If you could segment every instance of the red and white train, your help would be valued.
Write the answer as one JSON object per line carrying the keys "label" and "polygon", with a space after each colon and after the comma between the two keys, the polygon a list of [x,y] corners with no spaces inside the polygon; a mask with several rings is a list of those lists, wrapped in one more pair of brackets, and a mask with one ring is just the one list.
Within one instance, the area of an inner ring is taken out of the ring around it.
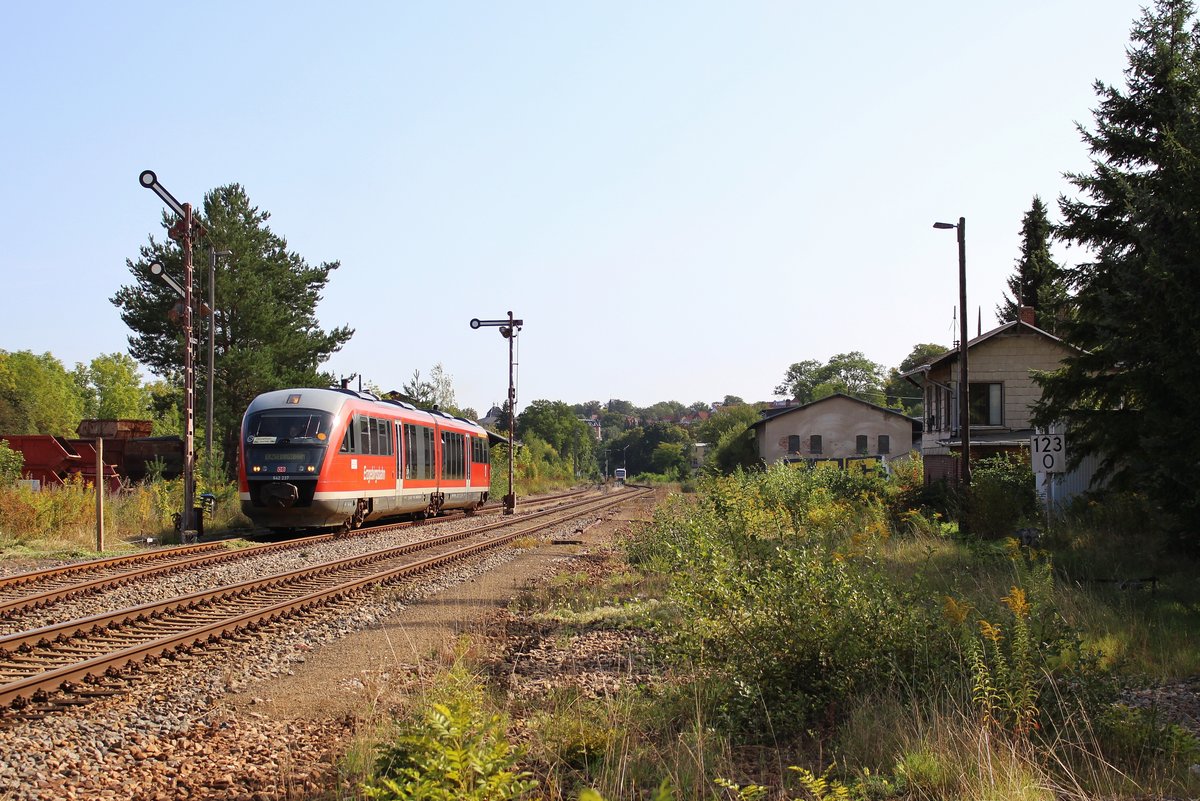
{"label": "red and white train", "polygon": [[264,393],[252,401],[243,417],[239,451],[239,479],[242,510],[255,524],[277,530],[338,527],[353,529],[370,520],[401,515],[431,516],[445,509],[476,509],[488,500],[491,474],[489,432],[475,423],[437,411],[425,411],[399,401],[377,399],[373,395],[352,390],[297,388]]}

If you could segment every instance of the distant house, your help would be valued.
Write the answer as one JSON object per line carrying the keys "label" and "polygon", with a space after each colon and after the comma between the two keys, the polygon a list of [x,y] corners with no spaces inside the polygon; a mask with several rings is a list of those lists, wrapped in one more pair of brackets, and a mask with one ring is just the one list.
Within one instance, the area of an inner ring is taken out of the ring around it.
{"label": "distant house", "polygon": [[596,441],[601,441],[602,437],[602,426],[601,422],[597,417],[593,416],[594,417],[582,417],[577,418],[588,425],[591,430],[592,434]]}
{"label": "distant house", "polygon": [[[1032,407],[1041,398],[1041,389],[1033,380],[1033,371],[1050,371],[1059,368],[1064,359],[1078,352],[1076,348],[1034,325],[1033,309],[1026,307],[1021,310],[1022,318],[1002,325],[968,341],[969,418],[972,461],[1004,453],[1028,454],[1033,428],[1031,420]],[[905,374],[905,378],[923,389],[925,397],[925,433],[921,449],[927,483],[945,480],[957,484],[962,443],[958,398],[959,382],[959,353],[956,348]],[[1088,487],[1094,467],[1086,462],[1077,473],[1064,477],[1069,495]]]}
{"label": "distant house", "polygon": [[843,464],[848,460],[875,458],[885,460],[906,455],[913,449],[915,433],[920,424],[897,410],[885,408],[842,393],[838,393],[809,403],[780,410],[772,409],[765,411],[768,416],[750,426],[755,430],[760,458],[767,462],[836,461]]}
{"label": "distant house", "polygon": [[493,405],[485,417],[477,421],[486,428],[496,428],[501,419],[504,417],[504,411],[502,407],[498,405]]}

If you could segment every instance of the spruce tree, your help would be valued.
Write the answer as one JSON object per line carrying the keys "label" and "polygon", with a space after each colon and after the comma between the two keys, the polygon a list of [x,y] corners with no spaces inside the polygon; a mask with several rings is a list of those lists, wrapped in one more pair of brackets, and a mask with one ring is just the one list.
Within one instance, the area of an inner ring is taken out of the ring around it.
{"label": "spruce tree", "polygon": [[1196,367],[1200,343],[1200,43],[1192,4],[1186,0],[1158,0],[1134,24],[1124,91],[1096,82],[1095,130],[1079,129],[1091,153],[1092,172],[1067,175],[1082,197],[1060,199],[1063,221],[1058,235],[1089,250],[1094,259],[1068,270],[1076,293],[1077,316],[1065,326],[1066,339],[1083,350],[1058,371],[1041,379],[1045,394],[1036,410],[1037,423],[1067,422],[1070,434],[1069,447],[1076,457],[1091,453],[1101,456],[1103,469],[1116,486],[1140,490],[1159,503],[1167,523],[1179,532],[1191,527],[1189,546],[1200,544],[1194,522],[1200,518],[1200,483],[1196,479],[1200,431],[1194,420],[1193,404],[1200,395],[1200,371]]}
{"label": "spruce tree", "polygon": [[1044,202],[1035,194],[1030,209],[1023,217],[1021,229],[1021,251],[1016,263],[1016,270],[1007,280],[1008,292],[1003,301],[996,309],[997,318],[1003,323],[1018,319],[1021,305],[1035,309],[1035,322],[1038,327],[1057,335],[1062,329],[1062,324],[1069,313],[1070,301],[1066,279],[1062,268],[1052,260],[1049,244],[1053,232]]}
{"label": "spruce tree", "polygon": [[[320,371],[320,365],[349,340],[354,331],[346,326],[324,331],[319,328],[314,310],[337,262],[312,267],[266,224],[271,214],[254,207],[240,184],[219,187],[205,196],[202,214],[196,215],[206,230],[193,255],[197,296],[206,302],[209,248],[231,251],[231,255],[219,259],[216,272],[216,316],[195,316],[197,396],[197,419],[202,419],[200,401],[204,396],[207,325],[215,319],[214,428],[223,433],[226,464],[234,464],[240,419],[251,399],[265,391],[287,387],[330,386],[334,376]],[[180,298],[148,269],[152,261],[160,261],[168,274],[183,282],[182,250],[175,241],[158,242],[151,236],[136,261],[126,260],[136,283],[121,287],[111,300],[133,333],[128,338],[131,355],[152,372],[174,382],[182,382],[183,338],[181,326],[171,313]],[[163,226],[168,229],[176,218],[164,213]]]}

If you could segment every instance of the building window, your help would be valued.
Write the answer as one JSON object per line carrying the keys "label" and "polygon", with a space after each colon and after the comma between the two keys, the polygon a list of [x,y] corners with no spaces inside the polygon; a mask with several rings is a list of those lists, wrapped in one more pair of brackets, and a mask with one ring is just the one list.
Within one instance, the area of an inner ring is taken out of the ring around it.
{"label": "building window", "polygon": [[800,441],[801,440],[800,435],[789,435],[787,438],[787,449],[788,453],[799,453],[801,448]]}
{"label": "building window", "polygon": [[999,426],[1003,424],[1002,383],[969,383],[969,399],[970,425],[989,426]]}
{"label": "building window", "polygon": [[809,452],[813,454],[818,454],[822,453],[822,440],[821,435],[811,435],[809,439]]}
{"label": "building window", "polygon": [[868,453],[868,435],[856,435],[856,453],[860,455],[864,455]]}
{"label": "building window", "polygon": [[878,435],[878,454],[890,454],[890,435]]}

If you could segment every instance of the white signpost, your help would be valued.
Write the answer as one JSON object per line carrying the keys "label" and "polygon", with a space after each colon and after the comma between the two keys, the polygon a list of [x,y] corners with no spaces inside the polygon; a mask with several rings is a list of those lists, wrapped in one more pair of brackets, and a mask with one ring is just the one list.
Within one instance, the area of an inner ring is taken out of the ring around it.
{"label": "white signpost", "polygon": [[1032,468],[1035,474],[1045,474],[1043,479],[1046,490],[1046,504],[1047,526],[1049,523],[1054,503],[1053,497],[1054,474],[1066,473],[1066,447],[1065,434],[1037,432],[1032,436],[1030,448]]}
{"label": "white signpost", "polygon": [[1061,473],[1066,472],[1066,450],[1065,435],[1060,433],[1035,433],[1031,440],[1031,454],[1033,471],[1041,473]]}

